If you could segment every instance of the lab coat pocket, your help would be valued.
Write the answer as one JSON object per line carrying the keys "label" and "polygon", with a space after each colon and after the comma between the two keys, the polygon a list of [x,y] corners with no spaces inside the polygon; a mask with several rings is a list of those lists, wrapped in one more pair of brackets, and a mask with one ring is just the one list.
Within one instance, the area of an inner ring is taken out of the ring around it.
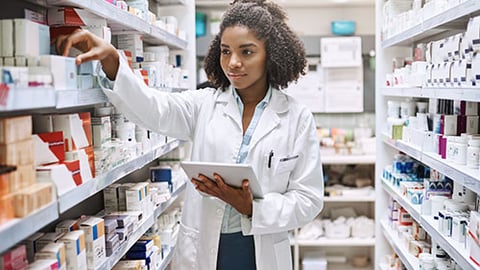
{"label": "lab coat pocket", "polygon": [[198,261],[197,254],[198,244],[199,232],[193,228],[185,226],[182,222],[180,225],[178,236],[178,241],[177,243],[179,247],[175,249],[175,255],[172,263],[173,269],[198,269]]}
{"label": "lab coat pocket", "polygon": [[294,168],[298,159],[299,159],[299,154],[295,154],[297,155],[290,155],[285,157],[275,158],[274,161],[274,169],[275,175],[278,175],[292,171]]}
{"label": "lab coat pocket", "polygon": [[286,239],[274,244],[274,250],[276,259],[276,263],[277,267],[274,269],[279,270],[291,270],[292,268],[292,259],[290,248],[290,241],[288,238]]}

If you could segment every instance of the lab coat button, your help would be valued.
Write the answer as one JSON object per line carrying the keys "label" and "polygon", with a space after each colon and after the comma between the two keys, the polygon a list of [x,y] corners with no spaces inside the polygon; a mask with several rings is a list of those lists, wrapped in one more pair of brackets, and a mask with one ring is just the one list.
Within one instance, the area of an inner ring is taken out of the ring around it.
{"label": "lab coat button", "polygon": [[217,209],[216,212],[218,216],[221,216],[223,214],[223,210],[221,209]]}
{"label": "lab coat button", "polygon": [[210,250],[211,254],[215,254],[216,253],[216,249],[215,248],[211,248],[211,252]]}

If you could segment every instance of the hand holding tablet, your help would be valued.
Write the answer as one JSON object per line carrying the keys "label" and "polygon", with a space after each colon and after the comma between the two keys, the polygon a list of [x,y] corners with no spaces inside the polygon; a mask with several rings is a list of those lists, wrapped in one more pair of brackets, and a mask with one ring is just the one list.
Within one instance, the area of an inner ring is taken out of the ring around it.
{"label": "hand holding tablet", "polygon": [[214,180],[213,174],[215,173],[219,174],[227,184],[236,187],[241,187],[243,179],[248,179],[250,188],[255,198],[263,197],[263,192],[251,165],[245,164],[216,163],[210,162],[200,162],[184,161],[180,164],[184,170],[189,178],[190,179],[194,178],[198,178],[198,174],[202,174],[211,179]]}

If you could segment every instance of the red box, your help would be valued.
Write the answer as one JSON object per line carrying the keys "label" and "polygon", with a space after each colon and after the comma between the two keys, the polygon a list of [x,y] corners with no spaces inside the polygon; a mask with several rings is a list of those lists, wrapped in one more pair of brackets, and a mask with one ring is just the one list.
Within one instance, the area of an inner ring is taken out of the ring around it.
{"label": "red box", "polygon": [[77,186],[81,185],[83,182],[80,171],[80,162],[79,160],[76,160],[72,161],[67,161],[63,162],[67,168],[72,174],[72,177]]}
{"label": "red box", "polygon": [[[43,141],[41,142],[47,143],[50,150],[53,153],[60,163],[64,161],[65,159],[65,150],[64,152],[65,146],[63,132],[59,131],[55,132],[45,133],[35,134]],[[37,155],[42,153],[36,153]]]}

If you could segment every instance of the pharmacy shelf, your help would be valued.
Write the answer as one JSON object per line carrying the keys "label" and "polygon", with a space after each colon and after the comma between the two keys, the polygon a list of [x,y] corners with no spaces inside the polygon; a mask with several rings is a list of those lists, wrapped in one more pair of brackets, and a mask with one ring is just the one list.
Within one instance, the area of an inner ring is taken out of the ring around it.
{"label": "pharmacy shelf", "polygon": [[423,215],[421,225],[425,230],[442,248],[450,257],[454,259],[456,263],[460,265],[461,269],[465,270],[474,269],[478,269],[478,267],[470,260],[468,255],[469,251],[465,248],[464,243],[460,243],[454,240],[450,237],[446,237],[437,230],[438,226],[438,220],[434,220],[433,216],[427,216]]}
{"label": "pharmacy shelf", "polygon": [[472,101],[476,102],[480,101],[480,88],[417,88],[409,88],[392,87],[380,89],[383,96],[403,97],[408,98],[412,97],[423,98],[431,98],[446,99],[457,100]]}
{"label": "pharmacy shelf", "polygon": [[178,147],[182,143],[176,139],[166,144],[155,148],[154,150],[118,166],[104,174],[100,175],[89,181],[64,194],[59,197],[59,209],[60,213],[63,213],[86,199],[101,191],[106,187],[126,176],[131,173],[142,168],[147,164]]}
{"label": "pharmacy shelf", "polygon": [[56,109],[63,109],[77,107],[93,105],[108,102],[108,99],[101,88],[92,88],[94,89],[74,90],[62,90],[56,91],[57,100],[56,101]]}
{"label": "pharmacy shelf", "polygon": [[406,209],[411,216],[417,223],[421,223],[421,206],[419,205],[415,205],[410,202],[404,197],[400,194],[398,188],[392,186],[386,179],[382,178],[382,186],[387,193],[394,199],[404,208]]}
{"label": "pharmacy shelf", "polygon": [[322,237],[318,239],[312,240],[296,240],[296,244],[301,247],[371,247],[375,245],[375,238],[365,238],[367,239],[357,238],[335,239]]}
{"label": "pharmacy shelf", "polygon": [[383,48],[399,45],[410,45],[416,41],[428,38],[451,29],[457,29],[459,28],[466,29],[466,24],[471,16],[478,15],[480,10],[480,1],[476,0],[468,0],[452,8],[425,20],[414,26],[398,34],[383,40],[381,44]]}
{"label": "pharmacy shelf", "polygon": [[322,154],[321,159],[323,165],[344,164],[375,164],[375,155],[323,155]]}
{"label": "pharmacy shelf", "polygon": [[3,253],[24,239],[45,226],[59,218],[57,207],[57,203],[58,202],[54,201],[24,218],[20,219],[14,219],[4,224],[0,225],[0,254]]}
{"label": "pharmacy shelf", "polygon": [[106,1],[90,0],[47,0],[49,5],[60,6],[72,6],[85,9],[103,18],[107,19],[108,23],[112,30],[112,34],[119,34],[123,33],[128,34],[135,32],[143,35],[144,41],[155,45],[158,44],[165,44],[177,49],[187,49],[187,42],[164,30],[150,24],[146,21],[139,17],[120,9]]}
{"label": "pharmacy shelf", "polygon": [[154,214],[154,218],[157,219],[161,214],[165,212],[165,210],[171,206],[178,198],[183,192],[186,188],[187,183],[185,181],[183,184],[179,186],[176,190],[172,192],[171,197],[170,199],[165,202],[162,203],[155,209]]}
{"label": "pharmacy shelf", "polygon": [[384,133],[382,137],[384,143],[406,154],[428,166],[433,168],[457,182],[463,185],[469,189],[477,193],[480,193],[480,172],[478,169],[471,169],[464,165],[459,165],[450,163],[441,158],[435,153],[425,153],[417,147],[399,140],[394,140],[390,138]]}
{"label": "pharmacy shelf", "polygon": [[418,258],[409,253],[404,244],[400,242],[400,238],[396,236],[393,230],[389,226],[387,221],[383,220],[381,223],[382,230],[385,237],[388,242],[408,270],[419,270]]}
{"label": "pharmacy shelf", "polygon": [[469,253],[462,244],[454,240],[450,237],[446,237],[437,230],[438,226],[438,221],[434,220],[433,216],[421,215],[420,206],[412,204],[399,194],[398,189],[393,187],[384,179],[382,179],[382,185],[387,192],[403,207],[409,212],[409,213],[425,230],[445,251],[451,257],[462,267],[460,268],[465,270],[470,269],[477,269],[475,265],[469,259],[466,255]]}
{"label": "pharmacy shelf", "polygon": [[0,92],[0,112],[11,112],[25,110],[41,109],[50,108],[55,108],[56,104],[55,99],[55,89],[38,88],[12,88],[6,91],[2,89]]}
{"label": "pharmacy shelf", "polygon": [[325,196],[324,198],[324,202],[353,202],[351,203],[358,202],[373,202],[375,201],[374,190],[372,190],[371,195],[365,196]]}
{"label": "pharmacy shelf", "polygon": [[[144,219],[134,232],[128,236],[127,240],[122,243],[119,248],[116,249],[110,257],[107,257],[107,259],[100,268],[102,270],[108,270],[113,268],[128,251],[146,231],[154,224],[155,220],[153,214],[148,217]],[[98,270],[100,269],[95,269]]]}

